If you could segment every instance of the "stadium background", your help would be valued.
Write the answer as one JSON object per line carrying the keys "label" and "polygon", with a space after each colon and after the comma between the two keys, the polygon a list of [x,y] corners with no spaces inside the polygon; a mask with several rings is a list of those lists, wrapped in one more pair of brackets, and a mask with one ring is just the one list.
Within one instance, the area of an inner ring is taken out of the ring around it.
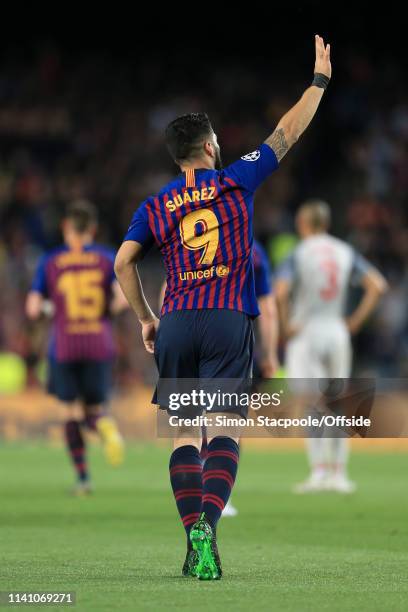
{"label": "stadium background", "polygon": [[[168,442],[156,440],[150,392],[155,375],[153,362],[142,347],[138,325],[131,313],[123,313],[115,324],[118,352],[113,409],[129,442],[125,465],[116,472],[105,467],[96,439],[90,450],[96,493],[91,499],[71,499],[65,494],[73,479],[63,450],[56,402],[42,392],[47,325],[29,325],[23,314],[24,299],[38,256],[59,241],[58,224],[65,203],[82,196],[95,202],[100,212],[100,240],[117,248],[136,205],[163,184],[175,170],[162,144],[163,126],[176,114],[191,110],[207,110],[217,130],[225,164],[257,146],[312,79],[314,33],[319,33],[332,43],[333,80],[318,116],[270,182],[257,194],[255,225],[275,267],[293,244],[293,218],[298,204],[309,195],[326,198],[333,207],[334,233],[350,242],[382,270],[391,286],[374,317],[355,340],[354,374],[405,378],[408,366],[407,269],[408,247],[407,191],[408,133],[408,101],[404,22],[395,3],[379,8],[364,2],[336,7],[320,2],[300,2],[284,9],[252,3],[237,8],[214,6],[156,8],[100,6],[87,17],[84,6],[58,4],[42,13],[38,5],[25,7],[12,19],[3,6],[0,64],[0,483],[0,589],[77,590],[79,610],[93,610],[222,609],[246,610],[255,604],[259,610],[406,610],[408,560],[406,464],[406,440],[354,440],[349,474],[359,484],[357,493],[344,499],[332,494],[295,499],[289,490],[307,471],[301,440],[245,440],[234,501],[240,511],[238,518],[220,523],[220,542],[226,577],[200,597],[206,586],[178,579],[184,544],[167,480]],[[156,253],[140,266],[149,299],[156,305],[164,271]]]}
{"label": "stadium background", "polygon": [[[221,19],[213,27],[209,41],[200,52],[200,36],[188,39],[188,54],[178,35],[129,38],[126,28],[117,44],[107,40],[103,31],[69,34],[25,30],[2,40],[3,51],[0,63],[0,365],[0,385],[4,390],[22,387],[35,392],[44,378],[43,360],[46,350],[46,325],[29,325],[24,315],[24,298],[38,258],[47,249],[59,243],[59,219],[65,204],[77,198],[88,198],[97,205],[100,215],[99,240],[117,248],[137,204],[167,181],[175,169],[163,145],[163,129],[171,117],[193,109],[208,111],[218,133],[225,165],[258,145],[307,84],[312,72],[312,34],[322,24],[324,36],[333,41],[334,79],[316,120],[273,178],[256,195],[255,231],[268,250],[274,268],[294,244],[293,216],[300,202],[310,196],[323,197],[333,206],[333,232],[353,245],[382,270],[391,286],[375,316],[355,340],[354,375],[404,377],[408,367],[407,267],[408,249],[407,191],[408,133],[408,97],[404,78],[406,62],[399,50],[398,24],[390,33],[384,15],[367,29],[363,9],[351,19],[342,11],[323,18],[316,3],[299,3],[288,22],[288,13],[276,12],[269,37],[265,20],[259,19],[257,30],[243,38],[225,35]],[[128,311],[115,322],[117,342],[116,392],[119,396],[133,391],[135,413],[140,402],[138,386],[151,384],[155,373],[152,359],[144,353],[135,317]],[[156,253],[142,264],[142,274],[149,299],[155,306],[164,271]],[[287,45],[286,29],[276,26],[281,23],[290,25],[291,44]],[[146,32],[159,25],[147,15]]]}

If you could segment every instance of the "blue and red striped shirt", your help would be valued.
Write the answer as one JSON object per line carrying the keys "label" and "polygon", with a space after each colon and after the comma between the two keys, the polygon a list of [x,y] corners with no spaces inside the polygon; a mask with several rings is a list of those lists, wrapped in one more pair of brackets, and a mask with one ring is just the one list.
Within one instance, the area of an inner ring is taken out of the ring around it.
{"label": "blue and red striped shirt", "polygon": [[221,171],[208,169],[189,170],[181,174],[162,189],[159,194],[144,201],[135,213],[124,240],[134,240],[147,249],[156,241],[164,260],[167,277],[167,287],[161,312],[162,316],[174,310],[193,309],[227,309],[241,311],[256,317],[259,313],[255,292],[254,273],[252,260],[253,228],[252,224],[254,191],[279,166],[274,152],[268,145],[262,144],[258,150],[248,154]]}
{"label": "blue and red striped shirt", "polygon": [[109,313],[109,305],[114,279],[114,252],[102,246],[91,244],[78,251],[71,250],[66,246],[62,246],[43,256],[39,263],[31,288],[51,300],[54,305],[54,315],[49,352],[50,356],[60,362],[84,360],[94,360],[101,361],[111,359],[114,353],[112,326]]}

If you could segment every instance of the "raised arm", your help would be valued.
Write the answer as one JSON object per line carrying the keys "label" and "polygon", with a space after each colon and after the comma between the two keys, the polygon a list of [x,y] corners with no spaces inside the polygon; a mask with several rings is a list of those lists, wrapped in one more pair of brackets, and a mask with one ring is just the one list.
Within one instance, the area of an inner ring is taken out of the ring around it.
{"label": "raised arm", "polygon": [[158,320],[149,305],[145,297],[136,264],[141,257],[143,248],[138,242],[131,240],[126,240],[119,249],[115,261],[115,273],[119,283],[131,307],[136,314],[142,326],[142,334],[143,340],[146,350],[150,353],[154,353],[154,343],[158,324]]}
{"label": "raised arm", "polygon": [[275,153],[279,162],[298,139],[308,126],[316,112],[322,98],[325,89],[331,77],[330,48],[329,43],[325,46],[323,38],[316,34],[315,39],[316,60],[315,58],[314,77],[312,85],[305,91],[299,101],[282,117],[273,133],[266,139],[265,143],[271,147]]}

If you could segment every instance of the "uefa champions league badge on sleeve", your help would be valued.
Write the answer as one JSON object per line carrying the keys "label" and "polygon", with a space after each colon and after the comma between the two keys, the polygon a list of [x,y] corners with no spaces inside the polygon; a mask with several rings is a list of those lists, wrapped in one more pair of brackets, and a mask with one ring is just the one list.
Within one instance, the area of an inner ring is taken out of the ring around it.
{"label": "uefa champions league badge on sleeve", "polygon": [[252,152],[245,155],[240,158],[245,161],[254,162],[258,160],[260,156],[260,151],[258,150],[256,150]]}

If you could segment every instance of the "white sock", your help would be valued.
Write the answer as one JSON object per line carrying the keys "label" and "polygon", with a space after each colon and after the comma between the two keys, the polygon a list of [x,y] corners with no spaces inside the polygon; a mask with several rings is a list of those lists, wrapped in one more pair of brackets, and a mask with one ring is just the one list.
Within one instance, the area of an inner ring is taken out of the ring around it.
{"label": "white sock", "polygon": [[347,466],[349,454],[349,440],[345,437],[340,437],[336,438],[330,438],[331,444],[330,462],[333,467],[333,471],[335,475],[339,475],[346,476],[347,470]]}
{"label": "white sock", "polygon": [[306,443],[307,453],[311,470],[312,476],[319,477],[323,476],[326,472],[327,468],[325,458],[325,438],[307,438]]}

